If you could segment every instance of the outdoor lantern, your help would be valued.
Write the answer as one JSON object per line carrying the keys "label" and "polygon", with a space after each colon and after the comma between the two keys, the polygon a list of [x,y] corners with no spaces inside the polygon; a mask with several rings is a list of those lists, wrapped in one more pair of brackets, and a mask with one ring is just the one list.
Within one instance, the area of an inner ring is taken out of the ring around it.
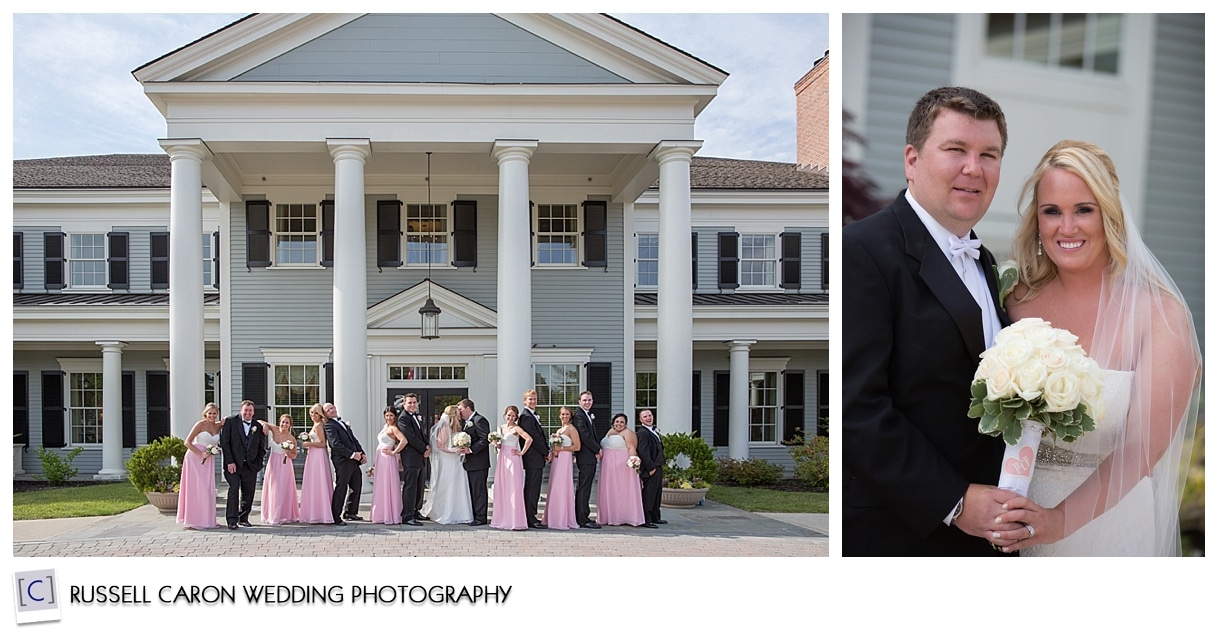
{"label": "outdoor lantern", "polygon": [[441,312],[429,295],[424,305],[419,310],[422,319],[421,328],[421,335],[422,339],[437,339],[439,336],[439,317]]}

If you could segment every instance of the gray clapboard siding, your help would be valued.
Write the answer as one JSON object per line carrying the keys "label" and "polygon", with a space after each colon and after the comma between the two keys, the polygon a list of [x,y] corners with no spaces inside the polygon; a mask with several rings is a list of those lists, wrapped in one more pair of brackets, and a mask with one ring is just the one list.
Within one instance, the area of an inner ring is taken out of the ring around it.
{"label": "gray clapboard siding", "polygon": [[45,293],[44,255],[45,251],[43,236],[44,232],[59,232],[64,230],[61,226],[23,226],[14,230],[23,233],[24,269],[24,289],[18,293]]}
{"label": "gray clapboard siding", "polygon": [[130,289],[121,293],[146,293],[151,291],[151,232],[161,232],[169,230],[166,226],[114,226],[111,230],[117,232],[129,232],[128,252]]}
{"label": "gray clapboard siding", "polygon": [[719,289],[718,284],[719,255],[718,248],[718,232],[736,232],[736,228],[732,226],[705,226],[699,225],[694,227],[693,231],[698,233],[698,250],[697,254],[698,278],[698,286],[694,293],[723,293],[724,290]]}
{"label": "gray clapboard siding", "polygon": [[[828,290],[822,288],[821,260],[822,252],[822,246],[821,235],[828,232],[827,228],[795,227],[783,227],[783,232],[799,232],[801,236],[801,245],[800,249],[801,261],[801,280],[800,289],[796,293],[822,293]],[[781,266],[778,271],[781,279]]]}

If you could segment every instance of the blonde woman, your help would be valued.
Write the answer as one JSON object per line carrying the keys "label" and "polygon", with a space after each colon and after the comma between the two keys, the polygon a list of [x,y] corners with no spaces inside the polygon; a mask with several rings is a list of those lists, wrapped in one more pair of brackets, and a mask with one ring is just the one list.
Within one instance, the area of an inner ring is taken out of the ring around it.
{"label": "blonde woman", "polygon": [[181,468],[177,523],[195,529],[210,529],[216,527],[216,476],[214,455],[210,450],[214,449],[218,453],[219,434],[224,422],[219,417],[219,409],[215,403],[208,403],[202,413],[202,417],[192,428],[185,441],[188,451]]}
{"label": "blonde woman", "polygon": [[307,451],[300,492],[300,522],[308,524],[334,524],[330,506],[334,485],[324,429],[325,419],[320,402],[310,407],[309,416],[313,424],[307,436],[309,439],[300,443]]}
{"label": "blonde woman", "polygon": [[277,426],[261,421],[268,437],[268,458],[264,475],[261,502],[261,519],[264,524],[273,525],[299,522],[300,514],[293,461],[297,454],[297,441],[292,432],[293,421],[290,415],[282,414]]}
{"label": "blonde woman", "polygon": [[436,524],[465,524],[473,520],[473,515],[468,478],[462,464],[460,448],[453,445],[453,437],[462,432],[462,424],[455,405],[450,405],[445,410],[438,422],[433,426],[430,437],[431,457],[430,491],[423,506],[423,514]]}

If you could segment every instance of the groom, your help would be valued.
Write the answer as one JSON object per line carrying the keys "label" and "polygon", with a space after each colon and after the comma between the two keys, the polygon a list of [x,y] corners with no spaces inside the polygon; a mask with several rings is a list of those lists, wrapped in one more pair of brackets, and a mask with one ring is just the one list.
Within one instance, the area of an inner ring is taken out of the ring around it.
{"label": "groom", "polygon": [[249,520],[259,471],[263,468],[264,460],[267,449],[267,438],[260,425],[254,418],[255,407],[253,401],[243,400],[240,407],[240,414],[226,418],[221,429],[219,441],[223,456],[224,476],[229,487],[226,499],[226,519],[229,530],[236,530],[238,526],[251,527]]}
{"label": "groom", "polygon": [[490,466],[489,447],[489,423],[485,417],[475,411],[475,404],[469,399],[463,399],[458,405],[458,413],[463,422],[463,431],[470,436],[471,444],[459,450],[464,456],[463,466],[466,471],[470,490],[473,518],[469,525],[474,526],[487,525],[488,504],[487,487],[488,474]]}
{"label": "groom", "polygon": [[396,427],[406,439],[406,448],[400,452],[400,460],[403,467],[402,474],[402,507],[401,517],[405,525],[414,526],[422,525],[419,521],[430,519],[421,514],[424,495],[423,478],[426,458],[430,456],[427,433],[418,410],[418,394],[409,393],[404,396],[404,409],[396,420]]}
{"label": "groom", "polygon": [[995,488],[1004,446],[1000,439],[977,433],[977,422],[968,418],[969,388],[981,354],[1009,319],[996,300],[995,259],[971,231],[987,210],[997,187],[1007,135],[1003,111],[991,98],[966,87],[943,87],[926,93],[910,113],[903,162],[908,188],[886,208],[843,229],[843,482],[843,553],[847,556],[957,556],[997,554],[989,542],[993,530],[1019,529],[1019,523],[993,524],[1003,502],[1015,494]]}

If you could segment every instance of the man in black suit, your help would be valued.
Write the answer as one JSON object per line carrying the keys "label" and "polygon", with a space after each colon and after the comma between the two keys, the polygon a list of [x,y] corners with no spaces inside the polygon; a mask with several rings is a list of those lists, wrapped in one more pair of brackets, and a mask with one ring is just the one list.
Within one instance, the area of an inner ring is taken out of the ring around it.
{"label": "man in black suit", "polygon": [[402,498],[403,506],[401,516],[405,525],[420,526],[420,520],[430,519],[420,513],[424,498],[423,475],[425,460],[430,454],[427,436],[424,431],[421,417],[418,411],[418,395],[414,393],[407,393],[403,400],[404,409],[399,416],[396,423],[398,429],[406,439],[407,445],[399,454],[403,466],[402,477]]}
{"label": "man in black suit", "polygon": [[463,422],[463,430],[470,436],[471,444],[459,451],[465,455],[463,466],[467,473],[474,519],[468,525],[475,526],[486,525],[488,508],[487,482],[490,465],[488,436],[490,431],[489,423],[485,417],[475,411],[474,403],[469,399],[463,399],[458,405],[458,412]]}
{"label": "man in black suit", "polygon": [[345,526],[345,521],[364,521],[358,514],[362,485],[360,465],[367,463],[367,456],[349,424],[340,418],[334,405],[328,402],[323,405],[323,411],[327,419],[324,429],[331,458],[335,471],[335,486],[332,497],[332,514],[335,526]]}
{"label": "man in black suit", "polygon": [[524,499],[526,516],[529,528],[546,529],[537,516],[538,507],[545,465],[550,461],[550,446],[546,435],[536,415],[537,393],[531,388],[523,393],[523,408],[517,424],[532,438],[533,446],[522,457],[524,472]]}
{"label": "man in black suit", "polygon": [[267,438],[259,423],[254,420],[254,403],[245,399],[241,403],[240,414],[226,418],[220,433],[220,442],[223,458],[225,479],[229,487],[226,500],[226,519],[229,530],[235,530],[239,526],[251,526],[249,520],[259,471],[263,468],[267,447]]}
{"label": "man in black suit", "polygon": [[969,387],[981,354],[1008,320],[998,300],[993,258],[971,231],[988,208],[997,187],[1007,136],[1002,109],[985,95],[967,88],[952,87],[935,89],[923,96],[909,117],[904,160],[908,189],[886,208],[843,229],[843,426],[843,542],[845,555],[996,555],[989,541],[995,529],[1019,529],[1019,524],[993,524],[1003,502],[1014,494],[996,488],[1003,448],[1001,439],[979,434],[976,421],[968,418]]}
{"label": "man in black suit", "polygon": [[638,440],[637,453],[641,461],[639,472],[642,482],[642,499],[646,528],[668,523],[661,518],[660,508],[663,476],[662,469],[665,462],[662,442],[654,424],[654,413],[650,410],[644,409],[639,414],[639,420],[642,427],[636,433]]}
{"label": "man in black suit", "polygon": [[578,473],[578,480],[575,499],[576,520],[581,528],[600,529],[600,525],[595,523],[591,518],[590,502],[593,483],[597,467],[597,463],[601,457],[599,440],[596,436],[594,424],[595,417],[591,410],[593,403],[593,395],[589,390],[580,393],[579,404],[571,421],[580,436],[580,448],[575,454],[576,466]]}

